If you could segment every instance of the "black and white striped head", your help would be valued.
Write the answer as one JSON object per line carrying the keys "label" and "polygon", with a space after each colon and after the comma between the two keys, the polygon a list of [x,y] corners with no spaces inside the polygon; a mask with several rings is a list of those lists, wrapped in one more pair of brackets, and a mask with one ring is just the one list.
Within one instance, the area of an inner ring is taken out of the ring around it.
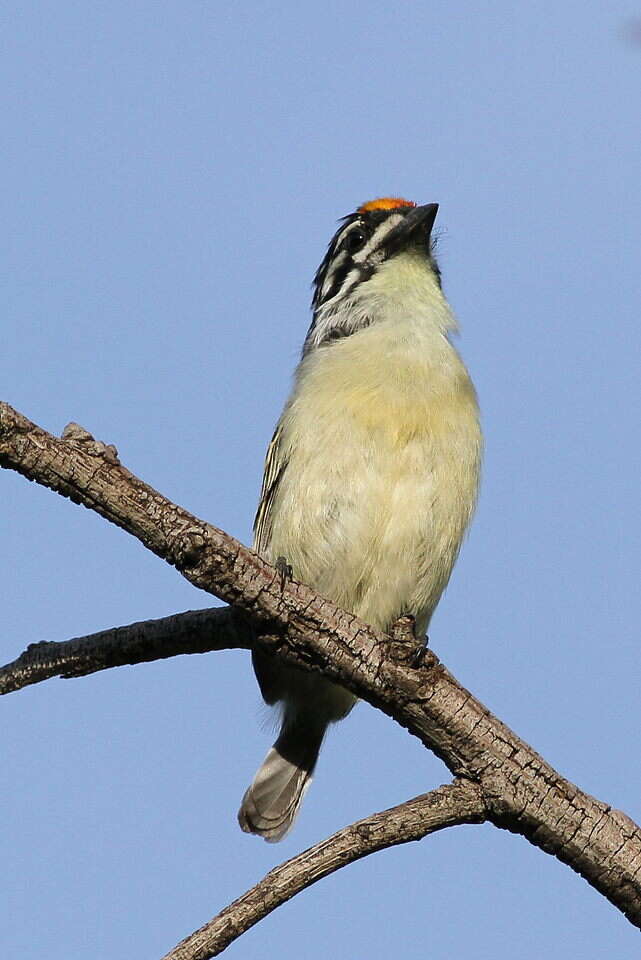
{"label": "black and white striped head", "polygon": [[418,205],[400,198],[383,198],[363,204],[353,213],[343,218],[316,273],[313,284],[314,292],[312,302],[313,318],[304,346],[304,353],[317,346],[347,336],[371,322],[371,318],[356,305],[368,282],[390,258],[411,248],[424,258],[436,280],[440,283],[440,275],[433,253],[432,229],[438,208],[437,204]]}

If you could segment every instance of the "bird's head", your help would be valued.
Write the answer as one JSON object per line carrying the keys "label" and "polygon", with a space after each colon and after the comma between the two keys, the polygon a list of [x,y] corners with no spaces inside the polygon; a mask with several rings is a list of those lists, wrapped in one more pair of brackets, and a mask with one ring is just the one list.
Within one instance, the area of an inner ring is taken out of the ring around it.
{"label": "bird's head", "polygon": [[343,218],[315,275],[312,305],[313,319],[305,343],[304,352],[344,337],[389,316],[390,311],[408,309],[410,303],[423,295],[440,295],[440,273],[434,257],[432,230],[438,208],[436,203],[421,205],[399,198],[385,197],[365,203],[354,212]]}

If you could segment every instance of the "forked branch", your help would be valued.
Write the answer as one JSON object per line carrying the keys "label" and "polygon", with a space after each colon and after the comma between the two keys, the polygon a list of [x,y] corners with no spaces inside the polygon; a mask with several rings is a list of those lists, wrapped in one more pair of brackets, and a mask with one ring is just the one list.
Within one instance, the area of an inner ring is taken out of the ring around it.
{"label": "forked branch", "polygon": [[176,566],[191,583],[235,606],[248,615],[257,645],[301,668],[320,671],[391,716],[442,758],[454,776],[473,782],[482,793],[488,819],[498,826],[520,834],[572,867],[622,911],[637,927],[641,927],[641,830],[626,815],[589,796],[559,774],[457,682],[430,651],[417,667],[401,645],[294,581],[283,584],[277,571],[242,544],[167,500],[120,465],[114,449],[95,442],[86,432],[76,429],[59,439],[51,436],[5,404],[0,404],[0,463],[96,511],[129,532],[159,556]]}

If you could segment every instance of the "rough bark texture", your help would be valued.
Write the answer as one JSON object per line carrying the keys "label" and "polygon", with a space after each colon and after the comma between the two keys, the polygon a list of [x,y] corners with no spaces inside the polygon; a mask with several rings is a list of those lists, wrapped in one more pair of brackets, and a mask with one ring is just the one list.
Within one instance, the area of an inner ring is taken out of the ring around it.
{"label": "rough bark texture", "polygon": [[186,654],[204,653],[224,649],[250,649],[254,638],[253,632],[242,611],[231,607],[217,607],[181,613],[158,619],[139,622],[106,630],[61,642],[43,641],[31,644],[17,659],[0,668],[0,696],[53,677],[73,678],[123,665],[131,665]]}
{"label": "rough bark texture", "polygon": [[468,781],[457,781],[353,824],[270,871],[258,884],[223,910],[208,923],[185,939],[162,960],[206,960],[219,954],[232,942],[261,919],[299,892],[342,867],[384,848],[417,840],[444,828],[467,823],[482,823],[485,818],[483,797],[479,788]]}
{"label": "rough bark texture", "polygon": [[97,443],[84,431],[73,430],[66,440],[55,439],[6,405],[0,404],[0,463],[92,509],[129,532],[159,556],[176,566],[191,583],[242,609],[250,617],[256,644],[306,669],[320,670],[395,719],[441,757],[454,775],[472,781],[480,788],[489,819],[496,825],[527,837],[531,842],[570,865],[623,912],[636,925],[641,927],[641,831],[627,816],[588,795],[563,778],[457,682],[430,651],[417,668],[406,645],[376,631],[296,581],[283,584],[277,571],[235,540],[173,504],[119,465],[114,449]]}

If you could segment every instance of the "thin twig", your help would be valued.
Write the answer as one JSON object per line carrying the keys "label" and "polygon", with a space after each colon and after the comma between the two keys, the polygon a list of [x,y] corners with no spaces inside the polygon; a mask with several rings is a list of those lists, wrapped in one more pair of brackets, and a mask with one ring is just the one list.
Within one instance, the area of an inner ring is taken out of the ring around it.
{"label": "thin twig", "polygon": [[469,781],[459,780],[354,823],[270,871],[258,884],[223,910],[204,926],[186,938],[165,956],[162,960],[205,960],[218,955],[243,933],[287,900],[324,877],[353,862],[385,848],[421,839],[430,834],[450,826],[484,822],[486,818],[484,801],[479,787]]}

